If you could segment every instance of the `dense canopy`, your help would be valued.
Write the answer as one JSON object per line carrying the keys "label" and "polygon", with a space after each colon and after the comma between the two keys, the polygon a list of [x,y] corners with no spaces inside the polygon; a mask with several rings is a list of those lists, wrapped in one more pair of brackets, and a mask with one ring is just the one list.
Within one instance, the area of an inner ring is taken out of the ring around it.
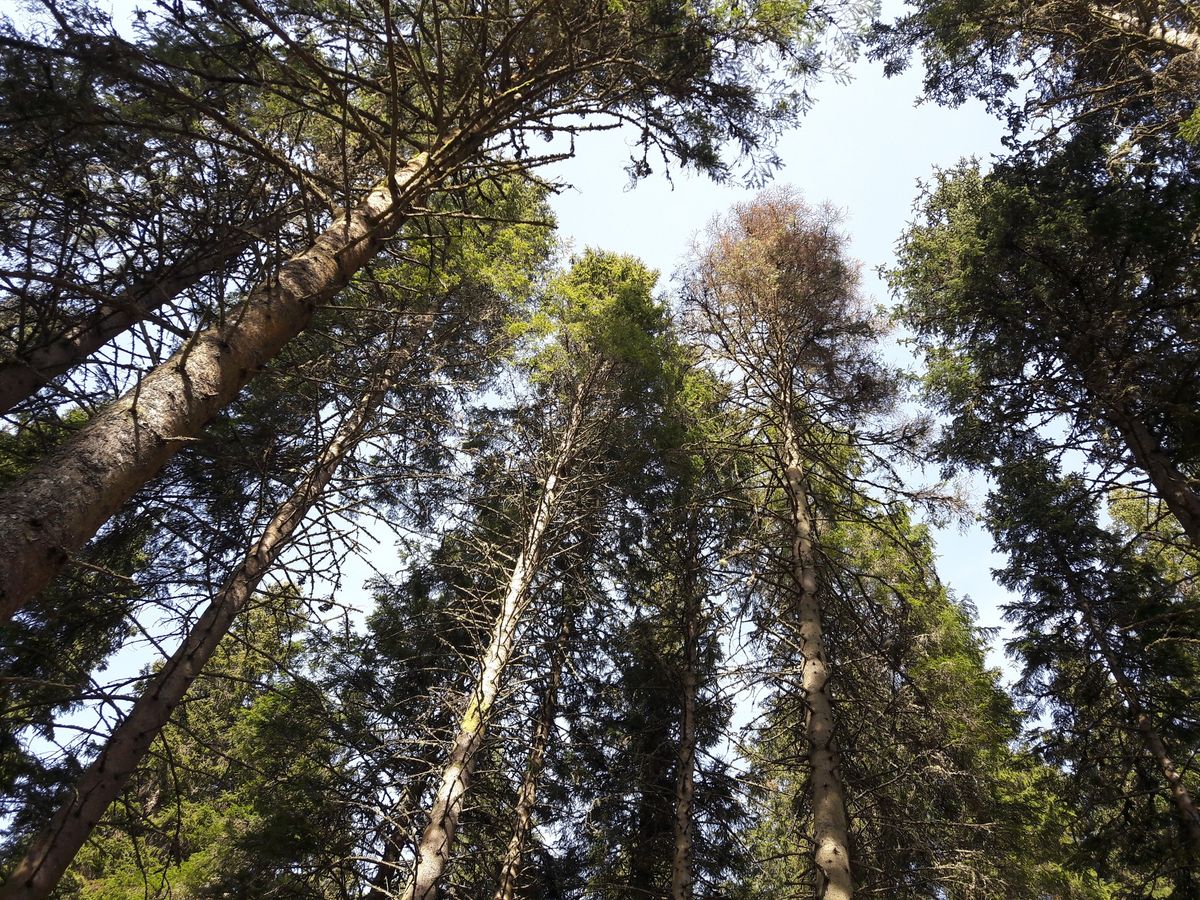
{"label": "dense canopy", "polygon": [[[884,898],[1192,898],[1200,895],[1200,14],[1188,3],[914,0],[896,17],[859,2],[393,0],[38,0],[0,17],[0,899],[170,898],[748,900]],[[1007,128],[1004,156],[931,171],[884,274],[892,297],[871,297],[841,210],[785,186],[762,186],[783,165],[776,139],[801,124],[815,85],[860,53],[885,63],[878,77],[923,64],[925,100],[951,106],[979,97]],[[760,189],[707,223],[661,219],[694,238],[671,278],[604,246],[578,250],[554,222],[557,165],[614,128],[626,137],[630,182],[687,171]],[[935,532],[947,523],[975,529],[1000,554],[1007,647],[939,572]]]}

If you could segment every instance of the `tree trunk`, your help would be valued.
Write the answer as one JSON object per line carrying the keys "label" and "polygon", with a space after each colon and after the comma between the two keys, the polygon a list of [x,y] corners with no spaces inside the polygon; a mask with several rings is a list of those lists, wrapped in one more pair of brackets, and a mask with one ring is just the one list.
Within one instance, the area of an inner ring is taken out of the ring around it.
{"label": "tree trunk", "polygon": [[1154,22],[1145,22],[1139,17],[1110,6],[1094,3],[1088,8],[1094,17],[1126,35],[1148,39],[1175,50],[1196,53],[1200,52],[1200,34],[1182,29],[1174,28]]}
{"label": "tree trunk", "polygon": [[681,712],[675,809],[675,835],[672,868],[672,900],[692,900],[694,892],[694,876],[691,860],[694,841],[693,815],[696,745],[696,703],[698,692],[698,646],[700,631],[700,608],[697,586],[696,570],[699,565],[700,550],[694,521],[689,521],[687,532],[686,558],[680,561],[687,573],[680,582],[683,593],[683,663],[681,691]]}
{"label": "tree trunk", "polygon": [[815,852],[814,859],[817,874],[816,897],[820,900],[849,900],[853,895],[849,848],[849,832],[844,788],[840,776],[831,696],[829,685],[830,670],[824,647],[814,539],[814,525],[808,498],[802,458],[792,423],[785,424],[785,473],[792,514],[792,572],[797,593],[796,615],[800,636],[800,650],[803,657],[802,687],[806,705]]}
{"label": "tree trunk", "polygon": [[307,327],[316,308],[329,301],[402,225],[413,199],[426,193],[465,148],[457,135],[413,159],[404,169],[375,187],[355,209],[341,216],[306,250],[286,261],[275,278],[259,285],[225,322],[198,334],[177,353],[146,376],[135,388],[100,414],[61,449],[11,487],[0,501],[0,619],[6,619],[48,584],[75,551],[82,547],[123,503],[204,427],[282,347]]}
{"label": "tree trunk", "polygon": [[532,518],[528,524],[521,549],[512,568],[490,642],[481,659],[481,670],[444,766],[439,787],[417,849],[413,872],[401,897],[405,900],[436,900],[440,882],[448,863],[458,823],[490,715],[499,694],[502,677],[513,652],[517,630],[529,596],[529,590],[541,561],[544,536],[561,497],[563,472],[574,454],[583,411],[583,396],[576,396],[562,440],[546,478]]}
{"label": "tree trunk", "polygon": [[261,536],[188,633],[184,641],[156,675],[109,738],[101,752],[80,778],[45,830],[38,835],[0,890],[0,900],[32,900],[46,897],[52,891],[109,805],[118,797],[157,736],[234,621],[329,482],[344,457],[353,449],[384,398],[387,376],[382,377],[362,397],[355,409],[348,415],[309,472],[268,523]]}
{"label": "tree trunk", "polygon": [[1137,464],[1149,477],[1159,496],[1179,522],[1193,545],[1200,550],[1200,495],[1196,491],[1191,480],[1184,475],[1167,455],[1162,452],[1160,442],[1141,417],[1137,415],[1124,403],[1112,401],[1100,394],[1107,417],[1120,434]]}
{"label": "tree trunk", "polygon": [[155,278],[137,279],[109,303],[101,304],[95,312],[69,326],[60,336],[14,355],[0,365],[0,416],[9,411],[53,379],[69,371],[114,338],[238,256],[262,237],[263,232],[283,217],[274,216],[252,226],[248,226],[216,239],[199,254]]}
{"label": "tree trunk", "polygon": [[513,831],[500,868],[499,884],[493,900],[514,900],[518,881],[524,858],[525,843],[532,826],[536,800],[536,790],[543,769],[546,749],[553,731],[557,709],[557,695],[561,680],[561,674],[570,638],[570,617],[565,615],[563,625],[552,652],[551,665],[532,739],[522,784],[518,792]]}

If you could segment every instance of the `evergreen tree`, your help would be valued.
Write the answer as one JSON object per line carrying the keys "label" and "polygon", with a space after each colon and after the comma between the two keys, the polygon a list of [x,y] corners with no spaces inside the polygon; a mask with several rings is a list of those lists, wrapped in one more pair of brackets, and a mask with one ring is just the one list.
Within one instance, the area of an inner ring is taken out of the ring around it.
{"label": "evergreen tree", "polygon": [[904,321],[914,329],[930,364],[933,399],[952,419],[942,441],[942,457],[957,464],[985,466],[1046,424],[1064,431],[1063,448],[1081,447],[1101,469],[1120,472],[1130,463],[1140,469],[1194,544],[1200,544],[1200,495],[1197,491],[1196,388],[1195,246],[1178,238],[1194,231],[1198,209],[1193,177],[1144,178],[1135,171],[1108,170],[1094,134],[1083,134],[1044,159],[1013,159],[983,178],[969,166],[941,175],[921,204],[922,220],[906,233],[891,284],[904,296]]}

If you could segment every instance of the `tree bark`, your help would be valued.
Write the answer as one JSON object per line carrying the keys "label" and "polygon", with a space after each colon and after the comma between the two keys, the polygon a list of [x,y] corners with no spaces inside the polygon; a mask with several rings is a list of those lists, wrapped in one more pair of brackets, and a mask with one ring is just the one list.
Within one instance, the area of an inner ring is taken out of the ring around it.
{"label": "tree bark", "polygon": [[384,398],[387,376],[373,384],[339,428],[310,471],[271,519],[260,537],[188,633],[184,641],[147,686],[91,765],[86,769],[45,830],[38,835],[0,890],[0,900],[33,900],[46,897],[52,891],[109,805],[116,800],[157,736],[234,621],[329,482],[342,460],[355,446]]}
{"label": "tree bark", "polygon": [[1138,466],[1146,473],[1161,499],[1179,522],[1192,544],[1200,550],[1200,495],[1196,491],[1191,480],[1186,477],[1162,451],[1160,443],[1141,417],[1135,414],[1126,404],[1110,401],[1101,395],[1107,417],[1122,437]]}
{"label": "tree bark", "polygon": [[522,784],[518,792],[513,829],[500,869],[499,883],[493,900],[514,900],[524,857],[525,844],[532,826],[536,800],[536,791],[544,765],[546,749],[553,731],[557,712],[557,698],[563,666],[569,644],[570,630],[569,616],[565,616],[558,639],[552,651],[551,664],[542,698],[527,760]]}
{"label": "tree bark", "polygon": [[48,584],[75,551],[82,547],[123,503],[204,427],[282,347],[307,327],[316,308],[329,301],[400,227],[414,198],[425,194],[464,148],[456,136],[411,160],[406,167],[374,188],[356,208],[340,216],[309,248],[287,260],[273,280],[259,285],[226,322],[202,332],[144,378],[136,387],[101,413],[62,448],[10,488],[0,502],[0,618],[6,619]]}
{"label": "tree bark", "polygon": [[700,631],[700,611],[696,574],[700,550],[694,521],[689,521],[687,529],[686,558],[680,562],[687,569],[681,585],[683,592],[683,663],[681,691],[681,712],[675,808],[674,854],[672,864],[672,900],[692,900],[694,893],[694,875],[692,865],[692,854],[694,842],[693,803],[695,783],[696,731],[696,703],[698,692],[698,647]]}
{"label": "tree bark", "polygon": [[832,702],[829,684],[830,670],[824,646],[814,538],[814,524],[808,498],[802,458],[792,422],[786,422],[784,430],[785,474],[792,516],[791,564],[796,590],[796,614],[803,660],[802,687],[808,712],[807,721],[816,869],[816,896],[822,900],[850,900],[853,895],[849,847],[849,832],[844,788],[840,777]]}
{"label": "tree bark", "polygon": [[1093,16],[1124,34],[1154,41],[1166,47],[1185,52],[1200,52],[1200,34],[1151,22],[1144,22],[1138,17],[1110,6],[1094,3],[1089,7]]}
{"label": "tree bark", "polygon": [[55,378],[66,373],[114,338],[238,256],[262,237],[262,232],[280,217],[270,217],[264,222],[243,228],[216,240],[193,258],[154,278],[138,279],[109,303],[101,304],[95,312],[71,325],[58,337],[14,355],[0,364],[0,415],[4,414]]}
{"label": "tree bark", "polygon": [[561,442],[545,480],[532,518],[527,526],[522,545],[509,576],[490,642],[481,659],[481,670],[444,766],[439,787],[417,849],[413,872],[401,897],[405,900],[437,900],[440,882],[447,866],[466,794],[470,784],[488,721],[499,694],[502,677],[513,652],[517,629],[528,600],[531,584],[540,565],[545,534],[561,498],[563,474],[574,453],[583,414],[583,398],[577,395]]}

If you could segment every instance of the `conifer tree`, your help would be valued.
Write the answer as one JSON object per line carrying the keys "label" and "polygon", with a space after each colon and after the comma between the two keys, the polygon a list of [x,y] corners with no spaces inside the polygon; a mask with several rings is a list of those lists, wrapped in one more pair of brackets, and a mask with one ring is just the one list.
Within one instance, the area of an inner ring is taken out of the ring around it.
{"label": "conifer tree", "polygon": [[[263,579],[270,572],[302,526],[324,498],[335,475],[374,428],[392,394],[435,401],[442,390],[438,370],[478,377],[487,360],[488,331],[494,334],[497,317],[483,315],[482,305],[502,303],[500,288],[519,289],[529,281],[503,269],[513,265],[535,266],[542,251],[540,240],[524,245],[521,256],[506,255],[500,267],[487,270],[488,250],[479,243],[458,253],[459,285],[426,285],[421,298],[412,302],[412,314],[424,327],[400,332],[404,342],[386,354],[384,370],[364,373],[367,383],[299,481],[266,522],[259,537],[229,571],[222,586],[115,730],[52,820],[26,852],[3,889],[13,896],[43,896],[52,888],[106,808],[118,797],[152,742]],[[498,245],[508,255],[518,246],[500,230]],[[401,268],[392,289],[401,290],[405,274]],[[390,424],[399,428],[406,423],[393,415]],[[490,276],[495,286],[489,290],[483,285]],[[417,423],[417,432],[432,423]]]}
{"label": "conifer tree", "polygon": [[904,320],[916,331],[931,367],[932,397],[953,420],[942,441],[942,456],[958,465],[982,465],[1038,434],[1041,423],[1052,421],[1066,431],[1064,447],[1080,446],[1101,470],[1120,472],[1128,462],[1139,468],[1194,545],[1200,546],[1200,493],[1196,485],[1200,448],[1196,441],[1195,245],[1179,237],[1194,232],[1199,211],[1193,173],[1147,177],[1135,170],[1110,170],[1105,164],[1099,135],[1085,132],[1043,158],[1013,158],[983,178],[969,165],[941,175],[921,202],[921,219],[905,236],[891,284],[904,296]]}
{"label": "conifer tree", "polygon": [[607,446],[623,429],[630,437],[637,432],[627,426],[662,390],[654,383],[661,370],[663,312],[650,295],[656,276],[631,259],[588,253],[549,288],[546,300],[524,329],[530,344],[526,365],[543,422],[527,463],[533,487],[513,518],[510,546],[489,548],[489,554],[512,561],[498,572],[492,596],[496,614],[490,638],[477,663],[478,670],[440,776],[440,782],[417,848],[413,872],[401,896],[415,900],[432,900],[437,894],[452,852],[461,813],[488,726],[547,556],[556,553],[558,541],[576,529],[591,530],[599,509],[601,481],[611,474],[605,464]]}
{"label": "conifer tree", "polygon": [[[71,554],[86,543],[131,494],[148,481],[233,398],[383,247],[435,190],[503,171],[527,171],[537,160],[527,154],[523,137],[528,130],[579,129],[559,120],[590,115],[626,117],[642,123],[646,154],[655,147],[686,164],[720,175],[725,171],[716,147],[731,138],[748,154],[797,109],[787,96],[764,98],[757,89],[768,69],[760,51],[771,47],[798,63],[816,64],[806,53],[804,9],[790,4],[766,4],[745,12],[724,5],[615,5],[584,0],[522,11],[472,3],[419,5],[413,21],[392,24],[386,9],[382,47],[374,21],[354,31],[353,39],[407,73],[415,84],[412,100],[391,92],[378,99],[385,110],[403,109],[410,132],[374,134],[386,160],[377,182],[348,196],[342,210],[307,247],[297,251],[213,326],[199,332],[43,464],[0,497],[0,534],[10,550],[0,562],[0,609],[8,616],[49,582]],[[280,19],[286,15],[289,28],[325,32],[324,22],[286,6],[277,12],[249,6],[250,28],[286,35]],[[316,80],[344,82],[349,73],[285,40]],[[510,140],[514,151],[507,159],[498,151]],[[346,105],[346,117],[363,118]]]}
{"label": "conifer tree", "polygon": [[818,563],[818,513],[813,503],[822,493],[820,478],[842,478],[838,455],[842,435],[858,432],[866,417],[886,402],[887,391],[868,349],[878,330],[858,298],[856,266],[845,257],[833,212],[813,209],[783,190],[734,209],[726,221],[715,223],[687,274],[686,293],[696,331],[714,365],[735,379],[732,401],[745,419],[745,446],[753,458],[755,477],[772,499],[762,514],[770,518],[758,577],[780,584],[778,612],[803,663],[800,677],[806,710],[804,736],[811,768],[815,895],[824,898],[850,898],[853,894],[849,822],[836,738],[833,698],[834,677],[824,639],[823,603],[829,587],[822,584]]}

